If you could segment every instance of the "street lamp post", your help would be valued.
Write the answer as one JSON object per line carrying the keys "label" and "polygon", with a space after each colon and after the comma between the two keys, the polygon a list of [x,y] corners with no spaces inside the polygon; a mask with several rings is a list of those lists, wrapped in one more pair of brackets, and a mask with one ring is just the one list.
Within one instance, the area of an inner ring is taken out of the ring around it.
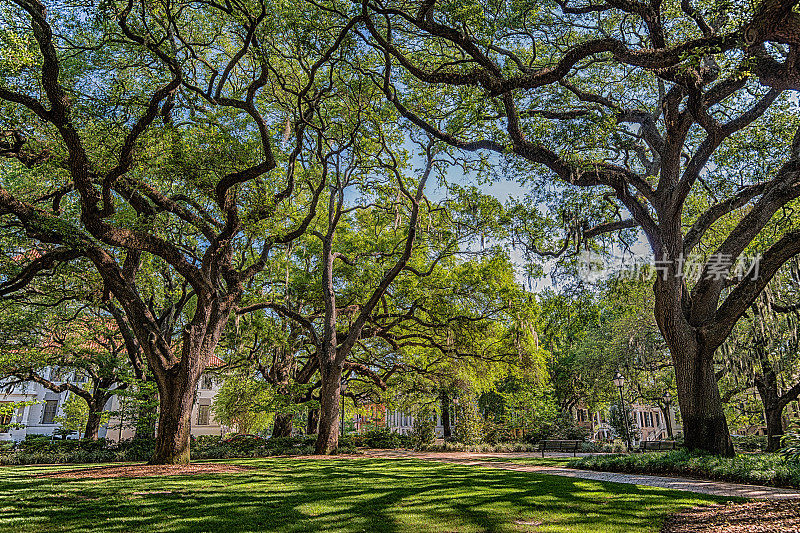
{"label": "street lamp post", "polygon": [[668,389],[663,395],[663,399],[665,406],[665,411],[666,423],[668,436],[671,440],[673,437],[673,433],[671,421],[671,412],[670,408],[672,397]]}
{"label": "street lamp post", "polygon": [[630,440],[630,430],[628,426],[628,420],[623,395],[623,389],[625,380],[621,373],[618,371],[613,379],[614,384],[616,385],[619,390],[621,405],[621,415],[624,422],[624,426],[626,434],[625,437],[625,441],[629,451],[633,450]]}

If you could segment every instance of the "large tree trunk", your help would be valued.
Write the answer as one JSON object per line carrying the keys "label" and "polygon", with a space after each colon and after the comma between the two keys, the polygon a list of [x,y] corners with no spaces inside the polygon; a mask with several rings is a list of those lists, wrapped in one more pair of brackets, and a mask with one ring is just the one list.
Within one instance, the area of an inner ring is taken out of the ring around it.
{"label": "large tree trunk", "polygon": [[308,435],[312,435],[317,434],[318,430],[319,418],[319,409],[309,409],[307,422],[306,433]]}
{"label": "large tree trunk", "polygon": [[734,450],[720,396],[712,357],[692,349],[692,345],[672,348],[679,402],[683,424],[685,444],[686,448],[706,451],[717,455],[734,456]]}
{"label": "large tree trunk", "polygon": [[276,414],[273,427],[272,437],[289,437],[292,435],[294,414]]}
{"label": "large tree trunk", "polygon": [[[188,464],[190,460],[191,414],[196,394],[197,383],[210,357],[214,352],[230,313],[230,306],[235,299],[235,295],[229,295],[226,302],[212,302],[210,297],[198,295],[197,307],[191,322],[183,331],[180,357],[177,363],[171,364],[175,357],[173,354],[160,354],[152,350],[152,346],[144,352],[148,355],[148,361],[158,387],[159,407],[155,452],[149,464]],[[172,366],[164,368],[164,362]],[[158,347],[167,351],[163,345]]]}
{"label": "large tree trunk", "polygon": [[775,373],[763,358],[762,361],[762,374],[756,376],[754,382],[763,406],[767,433],[767,446],[766,451],[770,452],[774,452],[780,449],[782,436],[784,432],[783,421],[783,412],[785,405],[779,396],[778,390],[777,377]]}
{"label": "large tree trunk", "polygon": [[159,401],[160,405],[155,452],[149,464],[188,464],[190,460],[190,444],[191,414],[195,396],[195,388],[197,380],[186,376],[181,376],[178,372],[184,365],[180,365],[161,378],[157,377],[159,388]]}
{"label": "large tree trunk", "polygon": [[342,366],[334,363],[320,366],[321,379],[320,409],[318,435],[315,447],[315,453],[322,455],[336,453],[338,446],[339,434],[340,396],[341,392],[340,388],[342,373]]}
{"label": "large tree trunk", "polygon": [[778,402],[775,402],[768,405],[764,404],[767,432],[767,443],[766,452],[777,452],[781,447],[781,440],[784,434],[783,417],[783,405]]}
{"label": "large tree trunk", "polygon": [[762,343],[765,339],[756,339],[754,347],[762,371],[754,377],[754,383],[760,397],[764,411],[767,434],[767,444],[766,451],[775,452],[781,448],[781,439],[784,433],[783,420],[783,411],[789,399],[780,395],[778,387],[778,376]]}
{"label": "large tree trunk", "polygon": [[318,363],[321,381],[320,396],[320,415],[317,439],[315,445],[315,452],[321,455],[337,453],[338,448],[341,384],[343,368],[343,360],[337,361],[338,354],[336,297],[333,285],[333,269],[334,257],[332,249],[333,233],[333,224],[331,224],[326,238],[323,242],[323,260],[324,264],[322,280],[323,296],[325,307],[325,319],[322,342],[317,351]]}
{"label": "large tree trunk", "polygon": [[449,397],[446,392],[442,392],[440,397],[441,403],[441,414],[443,429],[443,436],[446,440],[452,436],[452,432],[450,424],[450,401]]}
{"label": "large tree trunk", "polygon": [[[668,261],[668,257],[679,257],[683,247],[682,243],[673,243],[673,250],[660,259],[669,262],[669,275],[658,274],[654,285],[656,322],[669,347],[675,371],[678,400],[682,419],[685,447],[717,455],[734,456],[734,450],[718,387],[713,355],[722,340],[718,339],[711,341],[707,336],[708,326],[713,322],[716,303],[700,306],[696,301],[692,306],[688,304],[685,284],[680,271],[681,263],[676,261]],[[680,235],[680,229],[676,227],[671,229],[675,235]]]}
{"label": "large tree trunk", "polygon": [[92,440],[98,440],[98,434],[101,420],[102,411],[107,399],[102,399],[98,401],[93,401],[89,403],[89,409],[88,416],[83,436],[83,439]]}

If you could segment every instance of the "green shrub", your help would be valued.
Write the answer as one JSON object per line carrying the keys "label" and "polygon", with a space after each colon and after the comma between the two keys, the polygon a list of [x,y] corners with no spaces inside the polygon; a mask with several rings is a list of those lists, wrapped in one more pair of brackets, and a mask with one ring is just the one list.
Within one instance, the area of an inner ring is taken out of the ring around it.
{"label": "green shrub", "polygon": [[762,451],[766,449],[767,441],[767,437],[759,435],[750,435],[746,436],[732,436],[733,443],[737,450],[742,451]]}
{"label": "green shrub", "polygon": [[517,440],[515,429],[502,421],[497,419],[494,415],[490,415],[483,420],[482,434],[484,442],[489,444],[506,443],[513,442]]}
{"label": "green shrub", "polygon": [[[0,464],[14,465],[29,464],[86,463],[145,461],[150,459],[155,449],[155,441],[151,439],[129,439],[110,445],[104,441],[64,441],[38,437],[29,439],[15,451],[0,453]],[[226,440],[216,436],[202,436],[192,440],[191,459],[221,459],[241,457],[261,457],[279,455],[302,455],[313,454],[316,436],[283,437],[267,439],[250,435],[240,435]],[[357,449],[349,438],[342,438],[340,442],[339,453],[357,453]],[[397,442],[407,442],[407,438],[396,435]]]}
{"label": "green shrub", "polygon": [[477,398],[470,391],[461,395],[458,403],[455,408],[456,414],[456,421],[453,433],[454,440],[459,443],[467,445],[475,445],[482,441],[482,429],[483,422],[478,410]]}
{"label": "green shrub", "polygon": [[53,439],[49,436],[43,435],[28,435],[24,440],[18,443],[17,449],[30,453],[65,453],[79,450],[88,451],[97,451],[102,450],[108,447],[108,442],[104,439],[91,440],[87,439]]}
{"label": "green shrub", "polygon": [[782,448],[780,452],[789,462],[800,464],[800,426],[796,425],[788,431],[786,433],[781,440]]}
{"label": "green shrub", "polygon": [[313,447],[316,441],[316,435],[301,435],[303,436],[283,437],[274,437],[266,440],[263,447],[268,450],[279,451],[290,451],[294,449],[301,448]]}
{"label": "green shrub", "polygon": [[127,439],[123,440],[110,448],[116,452],[116,461],[146,461],[151,458],[155,450],[155,440],[147,438],[135,438],[133,439]]}
{"label": "green shrub", "polygon": [[434,443],[436,438],[435,427],[435,421],[430,410],[425,409],[416,416],[413,423],[411,437],[412,445],[416,450]]}
{"label": "green shrub", "polygon": [[626,450],[626,445],[621,442],[593,442],[587,441],[581,443],[581,447],[580,451],[586,453],[624,453]]}
{"label": "green shrub", "polygon": [[800,464],[787,460],[779,454],[746,454],[728,458],[681,450],[666,452],[655,452],[625,455],[598,455],[574,459],[567,463],[569,467],[603,471],[663,475],[673,475],[763,485],[779,486],[800,488]]}
{"label": "green shrub", "polygon": [[492,444],[488,443],[472,444],[471,445],[455,442],[446,441],[442,444],[432,444],[421,448],[425,451],[460,452],[495,453],[514,452],[528,452],[537,451],[538,446],[534,444],[521,442]]}
{"label": "green shrub", "polygon": [[569,413],[562,416],[558,416],[550,422],[539,426],[533,430],[526,432],[525,441],[534,444],[538,443],[542,440],[586,440],[589,435],[589,429],[576,425],[574,418]]}
{"label": "green shrub", "polygon": [[403,435],[388,428],[384,427],[374,427],[362,433],[355,433],[344,435],[339,438],[340,449],[352,449],[354,450],[358,447],[385,449],[392,448],[410,448],[414,446],[414,441],[412,436],[408,435]]}
{"label": "green shrub", "polygon": [[382,428],[376,428],[362,434],[364,446],[370,448],[395,448],[399,447],[401,442],[399,433],[393,431],[386,427]]}

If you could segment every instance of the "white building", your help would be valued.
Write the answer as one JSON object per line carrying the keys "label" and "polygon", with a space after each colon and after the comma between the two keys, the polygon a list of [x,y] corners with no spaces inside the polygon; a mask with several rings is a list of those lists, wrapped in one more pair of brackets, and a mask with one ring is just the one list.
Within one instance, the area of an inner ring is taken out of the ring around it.
{"label": "white building", "polygon": [[[637,447],[641,441],[670,440],[669,434],[671,429],[673,437],[682,431],[681,427],[677,424],[675,406],[670,404],[669,413],[670,418],[669,423],[659,407],[643,404],[632,404],[627,406],[630,410],[633,421],[632,429],[639,435],[632,444]],[[616,435],[616,430],[610,425],[608,409],[592,412],[580,403],[572,412],[577,425],[589,429],[592,441],[611,441]]]}
{"label": "white building", "polygon": [[[387,411],[381,406],[368,406],[369,415],[355,415],[354,422],[357,431],[361,431],[368,426],[372,425],[377,426],[384,426],[391,430],[404,435],[412,433],[414,424],[415,417],[399,410]],[[444,433],[441,415],[436,413],[436,418],[435,431],[438,438],[442,438]],[[451,422],[451,430],[455,424]]]}
{"label": "white building", "polygon": [[[0,382],[0,403],[12,403],[33,402],[32,404],[17,409],[16,414],[0,419],[0,441],[22,441],[28,435],[54,435],[61,426],[54,420],[63,414],[63,406],[71,392],[56,393],[36,382],[26,382],[14,385],[4,385]],[[223,435],[231,430],[222,426],[214,419],[211,407],[220,385],[219,381],[210,374],[203,374],[199,381],[191,418],[191,432],[193,436],[208,435]],[[116,441],[133,437],[134,430],[129,423],[114,416],[99,428],[98,437]],[[46,368],[42,373],[57,385],[68,381],[79,385],[86,382],[86,378],[73,371],[66,371],[56,368]],[[118,411],[121,405],[118,396],[113,396],[106,404],[105,411]],[[80,434],[72,434],[67,438],[81,438]]]}

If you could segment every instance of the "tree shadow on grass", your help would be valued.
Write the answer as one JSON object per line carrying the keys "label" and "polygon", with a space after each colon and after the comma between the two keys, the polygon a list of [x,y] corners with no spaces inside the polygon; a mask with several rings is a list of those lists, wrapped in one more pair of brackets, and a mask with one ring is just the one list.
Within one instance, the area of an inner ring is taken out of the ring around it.
{"label": "tree shadow on grass", "polygon": [[406,460],[264,460],[243,462],[260,468],[237,474],[97,480],[32,479],[13,476],[0,480],[0,529],[23,531],[84,531],[91,528],[106,531],[271,531],[291,533],[305,531],[378,531],[386,533],[440,531],[620,531],[651,530],[669,513],[681,507],[718,499],[667,490],[503,470]]}

